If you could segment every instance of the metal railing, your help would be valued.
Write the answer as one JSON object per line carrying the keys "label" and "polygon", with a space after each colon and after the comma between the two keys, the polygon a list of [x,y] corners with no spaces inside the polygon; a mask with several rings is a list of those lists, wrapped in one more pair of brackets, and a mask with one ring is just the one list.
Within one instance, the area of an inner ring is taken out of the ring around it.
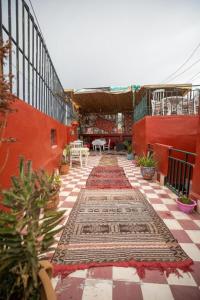
{"label": "metal railing", "polygon": [[1,41],[5,41],[10,40],[12,47],[6,65],[4,65],[4,74],[14,75],[14,79],[11,88],[13,93],[19,98],[38,109],[44,113],[56,119],[62,123],[65,123],[66,119],[66,104],[64,91],[53,64],[41,33],[27,4],[24,0],[0,0],[0,37]]}
{"label": "metal railing", "polygon": [[193,173],[193,168],[195,160],[196,154],[194,153],[184,151],[172,148],[170,150],[169,148],[168,165],[168,173],[166,179],[166,184],[171,190],[177,194],[181,194],[180,193],[184,194],[188,196],[190,191],[190,187]]}
{"label": "metal railing", "polygon": [[157,90],[146,90],[142,96],[140,102],[136,106],[134,110],[134,123],[146,116],[149,115],[153,116],[158,115],[162,116],[167,115],[195,115],[199,114],[200,100],[200,86],[194,86],[192,90],[189,89],[184,92],[179,89],[167,90],[162,91],[162,97],[155,98],[153,93]]}

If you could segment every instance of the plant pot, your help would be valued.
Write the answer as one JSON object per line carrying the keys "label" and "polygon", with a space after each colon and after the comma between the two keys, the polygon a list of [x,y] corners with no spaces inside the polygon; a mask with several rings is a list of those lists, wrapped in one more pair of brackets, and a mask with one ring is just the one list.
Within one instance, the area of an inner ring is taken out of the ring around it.
{"label": "plant pot", "polygon": [[192,204],[185,204],[179,201],[179,198],[176,200],[178,208],[183,212],[186,213],[191,213],[196,205],[197,205],[196,201],[192,200],[191,199]]}
{"label": "plant pot", "polygon": [[128,153],[127,156],[128,161],[129,160],[133,160],[133,153]]}
{"label": "plant pot", "polygon": [[59,203],[59,194],[60,193],[56,192],[50,196],[48,201],[45,207],[45,210],[56,209]]}
{"label": "plant pot", "polygon": [[68,174],[69,170],[69,165],[67,164],[62,164],[60,167],[60,173],[61,175],[65,175]]}
{"label": "plant pot", "polygon": [[140,168],[142,176],[143,176],[143,178],[147,180],[151,180],[153,177],[155,173],[155,167],[147,167],[141,166]]}

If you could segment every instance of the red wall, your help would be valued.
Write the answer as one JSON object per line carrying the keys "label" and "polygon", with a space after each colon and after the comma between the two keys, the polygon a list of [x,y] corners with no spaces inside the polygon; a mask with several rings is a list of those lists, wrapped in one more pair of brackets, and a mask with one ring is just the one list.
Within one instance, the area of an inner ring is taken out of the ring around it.
{"label": "red wall", "polygon": [[[192,188],[191,195],[194,199],[198,200],[196,199],[200,200],[200,117],[199,115],[198,132],[197,138],[196,155],[197,153],[195,165],[193,173],[193,177]],[[198,208],[200,209],[200,207]],[[200,212],[200,210],[198,211]]]}
{"label": "red wall", "polygon": [[[0,145],[0,170],[6,161],[5,167],[0,172],[0,186],[5,187],[9,185],[10,180],[10,176],[18,174],[18,169],[19,156],[23,156],[27,159],[33,160],[33,169],[44,168],[48,171],[51,171],[59,165],[60,156],[64,145],[70,141],[70,128],[62,124],[50,117],[42,113],[31,106],[20,100],[16,100],[12,108],[17,108],[17,112],[14,112],[9,115],[4,137],[12,137],[16,138],[16,143],[4,143]],[[57,145],[51,146],[50,135],[51,129],[56,129],[57,135]]]}
{"label": "red wall", "polygon": [[147,145],[146,140],[146,118],[144,118],[133,124],[133,136],[132,140],[133,142],[134,152],[139,155],[141,155],[144,153],[146,153],[146,149]]}
{"label": "red wall", "polygon": [[163,175],[167,176],[168,168],[168,160],[169,150],[171,147],[169,146],[157,143],[153,145],[154,155],[157,162],[157,170]]}
{"label": "red wall", "polygon": [[133,125],[133,135],[135,151],[138,154],[143,154],[146,150],[147,144],[151,144],[158,143],[168,145],[178,149],[185,150],[191,152],[196,152],[196,143],[198,123],[198,116],[147,116]]}

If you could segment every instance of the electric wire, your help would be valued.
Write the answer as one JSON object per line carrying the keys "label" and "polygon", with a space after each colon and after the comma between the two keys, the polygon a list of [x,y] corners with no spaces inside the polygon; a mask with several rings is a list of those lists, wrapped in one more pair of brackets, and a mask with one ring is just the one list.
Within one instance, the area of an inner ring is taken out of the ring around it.
{"label": "electric wire", "polygon": [[171,80],[171,77],[175,77],[172,75],[174,75],[181,69],[182,69],[183,66],[187,64],[187,63],[193,56],[200,47],[200,43],[199,43],[189,56],[178,68],[178,69],[171,74],[165,79],[161,82],[163,82]]}
{"label": "electric wire", "polygon": [[[195,61],[195,62],[180,73],[174,76],[170,79],[170,81],[175,79],[183,74],[189,70],[195,65],[199,62],[200,62],[200,57],[199,59]],[[168,79],[167,83],[169,81]]]}
{"label": "electric wire", "polygon": [[198,75],[200,75],[200,71],[198,72],[192,77],[188,80],[189,82],[199,77]]}

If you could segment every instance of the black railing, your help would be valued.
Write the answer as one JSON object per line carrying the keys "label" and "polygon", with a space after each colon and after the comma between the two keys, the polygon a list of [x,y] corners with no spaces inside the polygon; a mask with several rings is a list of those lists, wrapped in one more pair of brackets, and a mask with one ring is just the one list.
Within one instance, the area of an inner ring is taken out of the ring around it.
{"label": "black railing", "polygon": [[5,41],[10,40],[12,47],[6,65],[4,65],[4,74],[14,75],[13,83],[11,88],[13,93],[19,98],[43,112],[63,123],[66,123],[66,109],[65,94],[61,83],[54,67],[42,35],[27,4],[24,0],[0,0],[0,37],[1,41]]}
{"label": "black railing", "polygon": [[168,173],[166,179],[166,185],[173,191],[177,194],[181,194],[180,193],[184,194],[188,196],[190,191],[190,187],[193,173],[193,167],[195,162],[195,158],[196,154],[194,153],[184,151],[176,149],[171,148],[170,150],[169,148],[168,165]]}
{"label": "black railing", "polygon": [[195,115],[199,114],[200,100],[200,86],[193,86],[192,89],[188,89],[182,90],[178,88],[173,90],[157,89],[152,90],[147,89],[143,94],[139,102],[136,106],[134,110],[134,123],[148,115],[156,116],[154,115]]}

